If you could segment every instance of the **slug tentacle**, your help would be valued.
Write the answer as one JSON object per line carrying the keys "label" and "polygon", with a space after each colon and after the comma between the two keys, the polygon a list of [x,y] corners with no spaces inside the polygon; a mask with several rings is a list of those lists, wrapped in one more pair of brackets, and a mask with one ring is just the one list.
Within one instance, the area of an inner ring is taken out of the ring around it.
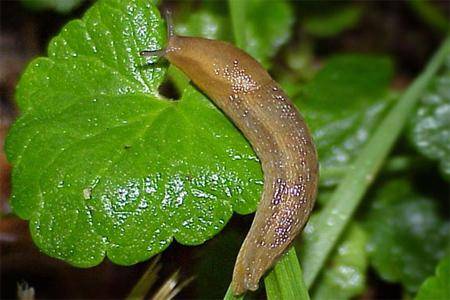
{"label": "slug tentacle", "polygon": [[302,117],[278,85],[261,65],[246,53],[227,43],[200,38],[181,37],[175,35],[170,37],[164,54],[167,59],[183,71],[236,125],[248,139],[261,161],[264,174],[264,190],[252,225],[238,255],[233,275],[232,284],[235,295],[241,294],[248,290],[256,290],[260,279],[275,263],[287,249],[306,223],[314,204],[317,190],[318,174],[318,162],[315,147],[308,129]]}
{"label": "slug tentacle", "polygon": [[175,36],[175,32],[173,23],[172,14],[170,10],[166,9],[164,12],[164,18],[166,22],[167,34],[168,38]]}
{"label": "slug tentacle", "polygon": [[143,50],[139,52],[140,56],[147,57],[164,57],[166,53],[165,49],[162,49],[158,50]]}

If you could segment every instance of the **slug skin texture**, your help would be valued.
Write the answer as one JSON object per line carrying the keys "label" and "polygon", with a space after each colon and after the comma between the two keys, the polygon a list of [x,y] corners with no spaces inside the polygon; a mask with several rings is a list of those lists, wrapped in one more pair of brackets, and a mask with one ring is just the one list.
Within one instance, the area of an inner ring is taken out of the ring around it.
{"label": "slug skin texture", "polygon": [[235,296],[250,290],[256,290],[260,279],[277,261],[288,248],[307,222],[315,201],[318,182],[318,159],[311,135],[302,117],[280,87],[256,60],[241,50],[225,42],[191,37],[183,37],[171,35],[163,55],[173,64],[183,71],[235,124],[249,141],[261,161],[264,174],[264,190],[252,225],[238,255],[233,274],[232,285]]}

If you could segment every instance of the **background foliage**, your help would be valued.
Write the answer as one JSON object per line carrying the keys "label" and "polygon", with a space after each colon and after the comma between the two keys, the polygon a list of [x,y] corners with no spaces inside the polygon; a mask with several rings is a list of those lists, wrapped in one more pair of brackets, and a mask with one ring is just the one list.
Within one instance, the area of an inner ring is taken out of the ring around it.
{"label": "background foliage", "polygon": [[[30,15],[44,16],[38,10],[49,9],[71,14],[63,19],[80,18],[48,30],[51,40],[45,57],[34,59],[22,74],[15,96],[21,115],[10,130],[5,149],[13,167],[11,204],[15,214],[29,221],[34,242],[46,253],[77,266],[89,267],[101,263],[105,255],[114,263],[128,265],[143,261],[165,249],[162,263],[168,270],[180,267],[186,273],[198,277],[184,292],[191,297],[223,297],[228,286],[235,256],[252,218],[238,216],[227,225],[233,213],[248,214],[254,211],[262,188],[262,175],[258,160],[246,140],[227,118],[176,69],[163,62],[152,65],[137,54],[141,49],[160,49],[165,44],[165,25],[156,7],[148,1],[125,1],[113,0],[93,3],[78,1],[23,1],[24,7],[31,7]],[[446,8],[437,3],[422,7],[414,1],[382,10],[373,3],[329,2],[297,2],[252,0],[247,2],[170,2],[161,4],[173,10],[177,33],[227,40],[246,50],[264,65],[282,85],[304,116],[313,133],[320,157],[321,185],[317,208],[312,220],[318,220],[344,177],[352,174],[355,162],[393,107],[401,100],[401,92],[419,72],[442,38],[442,18]],[[323,228],[336,226],[336,219],[346,218],[344,232],[333,246],[332,251],[314,282],[306,281],[313,299],[349,299],[363,294],[367,297],[399,297],[403,294],[425,299],[429,293],[446,299],[446,258],[450,251],[450,233],[448,191],[450,145],[450,102],[449,86],[450,54],[436,76],[429,82],[402,135],[355,214],[340,215],[337,211],[324,223],[312,222],[296,246],[303,263],[309,268],[308,246]],[[399,49],[394,37],[384,36],[383,21],[395,17],[402,32],[389,33],[410,36],[400,47],[410,44],[412,51]],[[280,274],[277,270],[266,279],[269,299],[283,292],[283,286],[272,285]],[[8,232],[8,224],[21,221],[4,213],[1,232]],[[13,276],[6,292],[9,296],[15,289]],[[185,245],[207,244],[194,248],[185,248],[172,241]],[[421,41],[424,37],[431,40],[426,49]],[[439,16],[430,19],[427,8]],[[123,289],[128,290],[135,283],[131,280]],[[249,297],[263,297],[261,291]],[[37,281],[36,288],[45,290]]]}

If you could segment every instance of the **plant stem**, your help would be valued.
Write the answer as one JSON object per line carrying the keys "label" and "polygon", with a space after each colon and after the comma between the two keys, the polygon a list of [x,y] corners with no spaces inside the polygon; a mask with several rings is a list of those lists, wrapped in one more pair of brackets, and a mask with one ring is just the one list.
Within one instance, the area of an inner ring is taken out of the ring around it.
{"label": "plant stem", "polygon": [[158,273],[161,267],[158,263],[161,256],[158,256],[150,262],[147,269],[135,285],[130,293],[126,298],[128,300],[136,300],[145,299],[145,298],[158,276]]}
{"label": "plant stem", "polygon": [[276,265],[273,270],[269,273],[265,279],[266,293],[269,300],[273,299],[296,300],[310,300],[308,290],[303,280],[302,272],[298,260],[295,249],[296,248],[292,247]]}
{"label": "plant stem", "polygon": [[245,31],[246,7],[246,1],[240,0],[228,0],[229,9],[230,11],[230,15],[232,22],[233,32],[235,44],[238,48],[245,49],[246,42]]}
{"label": "plant stem", "polygon": [[244,299],[244,295],[242,295],[237,297],[236,298],[233,294],[232,288],[231,285],[230,285],[224,297],[224,300],[239,300]]}
{"label": "plant stem", "polygon": [[443,43],[440,48],[429,62],[426,68],[409,87],[383,120],[362,150],[354,163],[338,186],[332,196],[318,216],[310,222],[309,227],[311,232],[302,249],[302,259],[306,285],[310,288],[316,278],[350,219],[379,170],[396,141],[400,135],[408,117],[417,103],[419,97],[441,65],[450,51],[450,35]]}

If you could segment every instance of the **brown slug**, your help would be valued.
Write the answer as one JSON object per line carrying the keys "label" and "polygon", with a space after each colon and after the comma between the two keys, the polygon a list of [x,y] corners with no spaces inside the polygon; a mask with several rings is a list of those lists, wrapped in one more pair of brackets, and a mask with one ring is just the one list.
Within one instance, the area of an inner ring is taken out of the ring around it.
{"label": "brown slug", "polygon": [[248,290],[256,290],[260,279],[277,261],[288,248],[307,222],[315,201],[318,182],[318,159],[311,135],[302,117],[280,87],[257,61],[241,50],[225,42],[202,38],[178,36],[174,34],[172,26],[168,21],[169,35],[166,49],[154,51],[141,51],[142,56],[162,56],[184,72],[235,124],[250,142],[261,162],[264,175],[264,190],[251,227],[238,255],[233,274],[232,287],[235,295],[241,294]]}

